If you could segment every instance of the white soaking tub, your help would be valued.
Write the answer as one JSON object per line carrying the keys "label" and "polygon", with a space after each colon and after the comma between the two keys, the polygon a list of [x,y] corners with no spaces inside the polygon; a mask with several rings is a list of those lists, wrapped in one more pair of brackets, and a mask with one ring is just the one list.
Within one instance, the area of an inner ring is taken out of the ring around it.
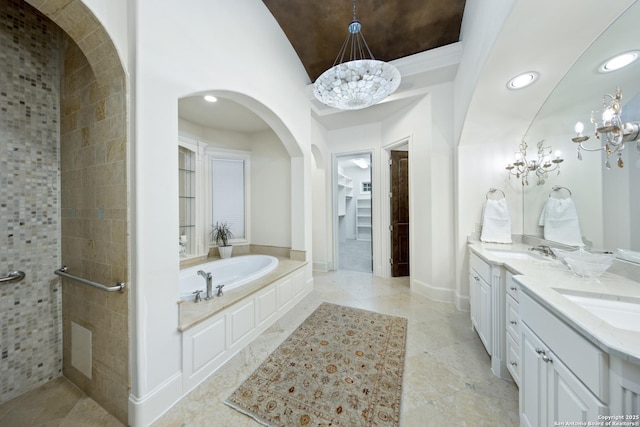
{"label": "white soaking tub", "polygon": [[201,270],[212,274],[213,284],[213,292],[218,285],[224,285],[223,292],[240,287],[261,277],[274,270],[278,264],[278,259],[272,256],[264,255],[246,255],[218,260],[181,270],[179,278],[179,294],[181,299],[186,300],[194,300],[194,291],[199,290],[203,291],[202,296],[206,296],[206,280],[196,272]]}

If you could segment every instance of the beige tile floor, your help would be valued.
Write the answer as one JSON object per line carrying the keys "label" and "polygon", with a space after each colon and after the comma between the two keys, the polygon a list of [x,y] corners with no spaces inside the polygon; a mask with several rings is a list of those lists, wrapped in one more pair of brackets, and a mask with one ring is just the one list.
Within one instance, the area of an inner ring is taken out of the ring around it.
{"label": "beige tile floor", "polygon": [[409,321],[405,370],[403,385],[401,422],[403,427],[443,426],[519,426],[518,407],[518,391],[513,383],[494,377],[490,371],[490,359],[475,332],[471,330],[468,312],[458,312],[452,304],[436,302],[410,293],[408,278],[382,279],[365,273],[344,271],[314,274],[315,288],[311,294],[171,409],[155,423],[154,427],[249,427],[261,425],[250,418],[226,406],[223,402],[318,305],[324,301],[376,311],[382,313],[407,317]]}
{"label": "beige tile floor", "polygon": [[0,405],[0,427],[122,427],[121,423],[97,404],[74,385],[63,377],[59,377],[33,390]]}
{"label": "beige tile floor", "polygon": [[[444,426],[519,426],[518,409],[518,390],[512,383],[494,377],[490,371],[490,360],[479,339],[470,326],[469,313],[457,311],[452,304],[436,302],[410,293],[407,278],[389,279],[376,278],[369,274],[351,271],[314,274],[316,288],[306,298],[154,423],[154,427],[245,427],[260,426],[254,420],[226,406],[223,402],[296,327],[323,301],[356,307],[408,318],[409,322],[402,402],[401,423],[403,427]],[[0,426],[121,426],[117,421],[75,387],[62,378],[0,406]]]}

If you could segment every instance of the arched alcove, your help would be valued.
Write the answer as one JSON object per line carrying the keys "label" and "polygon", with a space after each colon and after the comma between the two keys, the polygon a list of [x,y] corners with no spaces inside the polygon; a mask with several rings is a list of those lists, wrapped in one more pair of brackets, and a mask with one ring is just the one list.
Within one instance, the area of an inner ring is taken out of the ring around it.
{"label": "arched alcove", "polygon": [[[302,150],[290,131],[276,113],[252,97],[236,92],[220,90],[199,91],[178,100],[180,145],[193,151],[197,166],[204,170],[204,174],[195,174],[200,183],[197,187],[200,194],[194,205],[197,212],[194,216],[196,232],[195,239],[203,239],[203,232],[210,224],[211,210],[208,206],[211,182],[209,175],[211,171],[209,162],[213,154],[226,156],[247,154],[251,170],[248,174],[247,225],[249,236],[237,243],[239,251],[248,251],[260,247],[278,248],[283,256],[289,256],[292,249],[301,249],[295,247],[296,236],[300,240],[304,231],[293,219],[294,212],[304,210],[304,200],[301,194],[296,197],[297,188],[295,183],[303,181],[303,170],[297,166],[303,159]],[[201,255],[210,248],[208,242],[195,245],[197,254]],[[212,103],[204,101],[204,95],[214,95],[219,101]],[[251,249],[242,247],[246,244],[251,244]]]}

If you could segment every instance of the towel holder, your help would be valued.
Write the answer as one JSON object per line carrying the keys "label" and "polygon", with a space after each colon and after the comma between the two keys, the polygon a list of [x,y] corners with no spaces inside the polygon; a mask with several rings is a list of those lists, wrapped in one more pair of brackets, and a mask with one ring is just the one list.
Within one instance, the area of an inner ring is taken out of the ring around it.
{"label": "towel holder", "polygon": [[[502,190],[494,188],[490,188],[488,192],[486,194],[486,198],[488,201],[490,193],[491,194],[496,194],[494,193],[498,192],[502,193],[502,198],[506,198],[506,196],[504,192]],[[495,199],[498,200],[500,199]]]}
{"label": "towel holder", "polygon": [[557,186],[552,187],[552,191],[549,195],[550,198],[552,196],[550,195],[554,192],[563,190],[563,189],[567,191],[568,192],[570,197],[572,196],[572,194],[571,190],[566,187],[555,185]]}

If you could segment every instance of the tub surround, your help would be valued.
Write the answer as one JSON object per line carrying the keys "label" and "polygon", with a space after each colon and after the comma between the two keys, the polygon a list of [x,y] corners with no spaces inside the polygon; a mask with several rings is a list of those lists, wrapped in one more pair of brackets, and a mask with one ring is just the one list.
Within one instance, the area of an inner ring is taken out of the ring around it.
{"label": "tub surround", "polygon": [[310,264],[306,261],[298,261],[280,257],[276,269],[253,281],[228,291],[222,296],[196,303],[192,301],[179,301],[179,328],[182,338],[182,396],[184,396],[218,369],[227,361],[300,302],[313,288]]}
{"label": "tub surround", "polygon": [[[640,365],[640,332],[636,332],[617,328],[603,321],[566,297],[562,294],[601,296],[611,299],[638,301],[640,297],[640,283],[608,271],[598,278],[585,278],[577,277],[558,260],[546,259],[531,261],[505,258],[497,255],[495,250],[509,251],[526,251],[532,246],[520,243],[509,245],[491,244],[475,242],[469,244],[470,250],[490,264],[503,266],[514,274],[514,278],[521,286],[521,290],[527,294],[602,350],[621,359]],[[628,271],[634,266],[627,266]]]}
{"label": "tub surround", "polygon": [[[179,300],[179,331],[183,332],[195,326],[240,301],[250,296],[277,281],[305,267],[309,263],[306,261],[299,261],[281,257],[278,257],[278,265],[275,269],[264,276],[254,281],[235,289],[224,291],[223,297],[216,297],[210,300],[204,300],[198,303],[191,301]],[[212,259],[204,260],[210,262]]]}

